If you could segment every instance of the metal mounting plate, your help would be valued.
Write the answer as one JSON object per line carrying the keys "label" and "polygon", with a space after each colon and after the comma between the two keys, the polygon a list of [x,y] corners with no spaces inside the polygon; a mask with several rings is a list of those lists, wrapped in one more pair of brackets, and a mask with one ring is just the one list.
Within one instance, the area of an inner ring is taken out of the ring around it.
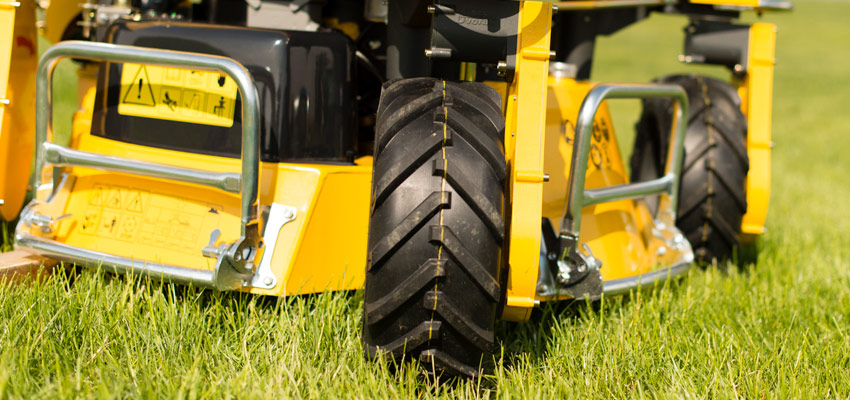
{"label": "metal mounting plate", "polygon": [[263,237],[265,248],[258,268],[249,285],[256,288],[271,289],[277,285],[277,279],[271,269],[271,259],[273,255],[279,233],[284,225],[296,219],[297,213],[297,208],[276,203],[272,203]]}

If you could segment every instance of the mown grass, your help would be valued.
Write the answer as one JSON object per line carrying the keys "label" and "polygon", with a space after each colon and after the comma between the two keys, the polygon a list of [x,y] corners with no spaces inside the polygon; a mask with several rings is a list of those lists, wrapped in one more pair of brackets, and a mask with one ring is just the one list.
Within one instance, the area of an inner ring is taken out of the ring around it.
{"label": "mown grass", "polygon": [[[846,15],[850,15],[850,1],[798,1],[795,13],[764,17],[780,23],[774,126],[774,183],[768,230],[760,244],[760,252],[753,265],[731,265],[728,272],[693,270],[684,280],[630,296],[607,299],[599,306],[544,307],[527,324],[500,323],[494,373],[477,381],[437,386],[409,367],[397,372],[363,360],[359,342],[361,293],[337,293],[272,300],[235,293],[222,294],[87,271],[57,271],[50,280],[0,288],[0,393],[3,397],[364,398],[430,397],[537,398],[631,398],[635,397],[754,398],[850,398],[850,230],[850,163],[844,153],[850,142],[842,129],[849,126],[846,62],[850,61]],[[602,42],[595,70],[598,80],[645,81],[660,74],[683,70],[674,60],[680,50],[682,19],[659,16]],[[621,133],[633,123],[637,109],[627,102],[614,110]]]}

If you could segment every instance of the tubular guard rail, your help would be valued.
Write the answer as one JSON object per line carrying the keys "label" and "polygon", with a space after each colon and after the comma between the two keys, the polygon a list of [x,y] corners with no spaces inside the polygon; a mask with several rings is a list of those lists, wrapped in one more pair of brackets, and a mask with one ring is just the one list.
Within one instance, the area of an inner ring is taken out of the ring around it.
{"label": "tubular guard rail", "polygon": [[[74,247],[29,233],[21,224],[31,226],[34,219],[41,217],[34,208],[37,204],[36,199],[25,209],[16,232],[15,244],[55,258],[91,266],[101,266],[122,273],[133,273],[183,283],[226,290],[242,287],[249,280],[255,269],[252,262],[260,242],[258,229],[259,139],[259,99],[252,76],[243,65],[230,58],[192,53],[79,41],[68,41],[55,45],[46,51],[39,62],[36,85],[36,133],[35,188],[40,187],[41,172],[46,164],[62,167],[78,166],[178,181],[208,186],[241,195],[241,238],[233,244],[222,246],[211,254],[217,259],[215,271],[200,270],[137,260]],[[71,58],[124,63],[133,63],[219,72],[232,78],[238,87],[242,103],[242,159],[241,173],[215,173],[98,154],[71,149],[50,142],[47,132],[52,131],[52,77],[55,66],[62,58]],[[54,175],[54,194],[58,188],[58,176]]]}
{"label": "tubular guard rail", "polygon": [[[623,293],[635,288],[648,286],[682,274],[688,270],[694,259],[686,240],[676,228],[674,222],[676,213],[685,135],[687,127],[688,101],[685,91],[678,85],[632,84],[600,84],[589,92],[582,103],[577,120],[568,183],[568,196],[559,234],[561,246],[559,268],[571,268],[569,264],[575,260],[593,259],[592,253],[584,257],[577,253],[580,239],[582,209],[587,206],[602,203],[637,198],[657,194],[663,194],[655,221],[657,228],[670,232],[672,246],[684,250],[682,258],[664,268],[641,275],[603,282],[601,291],[607,295]],[[670,146],[668,150],[664,175],[656,179],[640,182],[586,190],[585,183],[592,136],[593,124],[597,111],[606,99],[642,99],[646,98],[671,98],[675,101]],[[546,274],[545,269],[541,268],[541,273]],[[556,293],[543,293],[549,295]]]}

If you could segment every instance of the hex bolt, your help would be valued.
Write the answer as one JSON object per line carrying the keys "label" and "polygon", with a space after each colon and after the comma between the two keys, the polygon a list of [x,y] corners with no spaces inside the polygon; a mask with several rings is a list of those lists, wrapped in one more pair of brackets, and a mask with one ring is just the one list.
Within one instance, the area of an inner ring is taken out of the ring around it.
{"label": "hex bolt", "polygon": [[263,280],[263,282],[266,286],[270,286],[272,285],[274,281],[273,278],[269,277],[265,277]]}

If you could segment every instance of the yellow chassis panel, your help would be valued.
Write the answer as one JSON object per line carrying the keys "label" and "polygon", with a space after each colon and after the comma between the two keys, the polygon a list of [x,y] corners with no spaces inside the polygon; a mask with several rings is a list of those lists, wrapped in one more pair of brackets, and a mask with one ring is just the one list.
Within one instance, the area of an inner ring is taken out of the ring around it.
{"label": "yellow chassis panel", "polygon": [[[74,246],[143,260],[210,270],[214,268],[215,260],[202,255],[201,250],[208,242],[212,230],[218,229],[222,232],[215,244],[228,243],[240,238],[240,203],[237,195],[201,186],[77,167],[64,170],[72,177],[53,200],[48,203],[49,189],[38,192],[39,210],[48,215],[71,215],[57,222],[55,232],[47,235],[32,228],[31,233]],[[274,287],[268,289],[249,287],[244,291],[275,296],[314,293],[330,290],[352,290],[362,287],[365,271],[371,167],[371,156],[356,160],[356,166],[263,163],[261,167],[259,200],[262,207],[277,204],[294,207],[297,211],[294,220],[281,227],[273,248],[269,249],[271,271],[277,279]],[[237,159],[195,154],[130,144],[89,135],[96,89],[87,81],[81,110],[75,115],[71,145],[77,149],[112,156],[137,159],[180,167],[220,172],[238,171],[242,162]],[[81,81],[91,77],[91,71],[81,71]],[[49,174],[53,168],[46,168],[44,173]]]}
{"label": "yellow chassis panel", "polygon": [[[52,202],[44,204],[38,209],[48,215],[71,215],[57,223],[55,232],[49,238],[74,246],[143,260],[210,270],[214,268],[215,260],[202,256],[201,251],[215,228],[222,232],[216,244],[231,242],[239,237],[240,206],[238,196],[203,187],[135,176],[97,171],[85,167],[66,170],[73,178]],[[350,290],[362,287],[365,269],[371,165],[371,158],[357,160],[361,165],[350,166],[290,164],[266,164],[262,166],[260,203],[265,205],[278,204],[296,207],[297,218],[281,227],[271,254],[271,270],[278,280],[272,289],[248,287],[245,291],[268,295],[286,295],[314,293],[330,290]],[[132,156],[148,160],[169,160],[172,165],[202,165],[205,169],[227,171],[229,166],[238,168],[238,160],[190,154],[123,143],[82,134],[80,149],[116,156]],[[46,202],[49,191],[41,191],[38,198]]]}

